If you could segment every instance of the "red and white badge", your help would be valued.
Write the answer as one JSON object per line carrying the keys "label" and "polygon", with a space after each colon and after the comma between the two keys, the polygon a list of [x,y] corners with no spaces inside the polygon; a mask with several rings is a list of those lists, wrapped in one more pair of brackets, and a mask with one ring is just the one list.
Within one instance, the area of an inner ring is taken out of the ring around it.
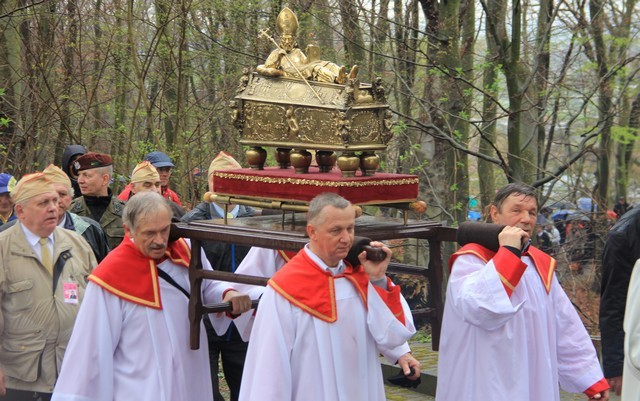
{"label": "red and white badge", "polygon": [[64,302],[70,304],[78,304],[78,284],[74,282],[64,282],[63,285],[64,298]]}

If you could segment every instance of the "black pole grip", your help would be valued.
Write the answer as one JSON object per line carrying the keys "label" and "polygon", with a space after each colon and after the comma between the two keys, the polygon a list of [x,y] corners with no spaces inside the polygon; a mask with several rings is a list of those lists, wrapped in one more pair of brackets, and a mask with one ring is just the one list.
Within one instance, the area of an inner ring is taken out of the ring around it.
{"label": "black pole grip", "polygon": [[464,222],[459,225],[457,232],[457,243],[462,246],[471,243],[476,243],[496,252],[499,248],[498,234],[504,229],[505,225],[502,225],[490,223],[470,222]]}
{"label": "black pole grip", "polygon": [[385,259],[387,255],[381,248],[373,247],[370,246],[371,239],[365,237],[361,237],[355,236],[353,244],[348,254],[345,259],[348,262],[353,266],[357,266],[361,264],[360,263],[358,256],[363,250],[367,252],[365,257],[369,260],[374,261],[381,261]]}
{"label": "black pole grip", "polygon": [[[203,305],[203,313],[214,313],[227,312],[231,312],[233,308],[231,302],[224,302],[216,304]],[[256,309],[259,303],[259,299],[255,299],[257,300],[252,300],[251,308]]]}

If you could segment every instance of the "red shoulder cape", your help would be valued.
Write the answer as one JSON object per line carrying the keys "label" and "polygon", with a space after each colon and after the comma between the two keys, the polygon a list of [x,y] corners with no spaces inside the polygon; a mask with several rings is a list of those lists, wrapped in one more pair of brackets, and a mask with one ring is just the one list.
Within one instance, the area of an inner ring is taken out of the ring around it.
{"label": "red shoulder cape", "polygon": [[[143,255],[136,247],[127,234],[121,244],[108,254],[90,275],[89,280],[115,295],[125,300],[144,306],[157,309],[162,309],[157,270],[155,261]],[[174,263],[188,268],[190,260],[191,250],[183,238],[170,243],[165,253],[165,258],[169,259]]]}
{"label": "red shoulder cape", "polygon": [[[556,262],[554,258],[540,250],[532,246],[531,245],[525,255],[530,256],[548,294],[552,286],[551,285],[553,276],[556,266]],[[449,261],[449,269],[451,270],[456,259],[461,255],[468,254],[472,254],[478,257],[486,263],[487,263],[496,256],[496,252],[490,250],[478,244],[473,243],[465,245],[452,255]]]}
{"label": "red shoulder cape", "polygon": [[[343,277],[349,280],[357,290],[365,306],[367,305],[367,292],[369,277],[360,266],[355,268],[345,261],[347,268],[342,275],[334,276],[317,265],[304,250],[299,252],[269,280],[269,285],[282,296],[297,307],[317,318],[329,323],[333,323],[338,319],[335,295],[335,279]],[[375,287],[379,295],[398,319],[404,323],[405,319],[400,299],[400,286],[394,286],[389,282],[389,292]]]}

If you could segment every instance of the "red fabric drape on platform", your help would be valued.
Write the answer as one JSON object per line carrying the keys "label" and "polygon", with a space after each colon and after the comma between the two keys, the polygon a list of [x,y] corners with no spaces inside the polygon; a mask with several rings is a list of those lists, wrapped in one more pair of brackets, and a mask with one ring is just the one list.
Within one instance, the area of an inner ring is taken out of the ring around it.
{"label": "red fabric drape on platform", "polygon": [[411,202],[416,200],[418,195],[418,177],[414,175],[382,173],[377,173],[373,176],[364,177],[358,171],[356,177],[348,178],[342,178],[340,170],[334,169],[328,173],[319,173],[317,168],[311,166],[309,174],[296,174],[293,168],[286,169],[270,168],[263,170],[242,169],[215,171],[214,176],[214,190],[216,194],[281,200],[286,201],[295,200],[303,202],[309,202],[317,195],[324,192],[335,192],[355,204],[368,204]]}

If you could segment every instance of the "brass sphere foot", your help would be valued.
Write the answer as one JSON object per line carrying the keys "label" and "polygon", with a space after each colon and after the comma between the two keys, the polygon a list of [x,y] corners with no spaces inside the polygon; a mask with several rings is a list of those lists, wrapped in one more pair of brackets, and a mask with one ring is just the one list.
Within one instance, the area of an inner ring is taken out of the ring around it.
{"label": "brass sphere foot", "polygon": [[380,165],[380,157],[373,152],[366,151],[362,153],[360,157],[360,168],[362,172],[363,176],[373,176],[378,169]]}
{"label": "brass sphere foot", "polygon": [[291,165],[295,168],[295,173],[300,174],[305,174],[309,172],[309,167],[311,163],[312,159],[312,154],[304,149],[297,149],[290,152],[290,157]]}
{"label": "brass sphere foot", "polygon": [[326,173],[331,171],[336,164],[337,156],[335,152],[331,151],[316,151],[316,161],[318,165],[320,173]]}
{"label": "brass sphere foot", "polygon": [[291,149],[289,148],[276,148],[275,158],[278,164],[279,168],[283,169],[287,169],[291,166],[291,162],[290,155]]}
{"label": "brass sphere foot", "polygon": [[348,178],[351,177],[355,177],[357,171],[359,167],[360,161],[359,157],[353,152],[343,152],[341,156],[339,156],[337,160],[337,164],[342,173],[342,177]]}
{"label": "brass sphere foot", "polygon": [[252,147],[245,151],[245,155],[248,163],[251,169],[259,170],[263,170],[264,166],[267,156],[266,150],[261,147]]}

